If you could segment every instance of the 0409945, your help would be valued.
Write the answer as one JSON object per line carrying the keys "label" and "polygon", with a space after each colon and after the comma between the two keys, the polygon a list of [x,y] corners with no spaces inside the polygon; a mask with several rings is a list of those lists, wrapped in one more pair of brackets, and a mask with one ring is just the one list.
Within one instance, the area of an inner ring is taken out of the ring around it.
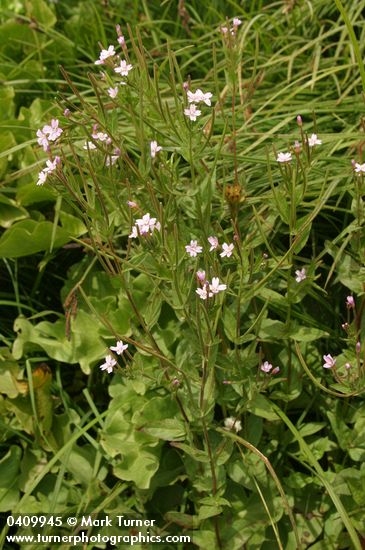
{"label": "0409945", "polygon": [[21,515],[15,516],[9,515],[6,520],[9,527],[16,526],[22,527],[27,527],[31,526],[33,527],[40,526],[42,527],[46,525],[54,526],[58,527],[62,526],[62,516],[48,516],[42,515],[38,516],[34,515]]}

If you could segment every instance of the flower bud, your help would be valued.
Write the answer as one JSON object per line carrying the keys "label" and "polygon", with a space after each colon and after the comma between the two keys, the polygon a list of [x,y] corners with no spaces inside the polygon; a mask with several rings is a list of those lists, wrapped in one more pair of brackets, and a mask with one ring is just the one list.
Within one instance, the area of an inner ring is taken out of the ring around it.
{"label": "flower bud", "polygon": [[297,115],[297,118],[296,118],[298,126],[301,127],[302,127],[303,124],[301,115]]}

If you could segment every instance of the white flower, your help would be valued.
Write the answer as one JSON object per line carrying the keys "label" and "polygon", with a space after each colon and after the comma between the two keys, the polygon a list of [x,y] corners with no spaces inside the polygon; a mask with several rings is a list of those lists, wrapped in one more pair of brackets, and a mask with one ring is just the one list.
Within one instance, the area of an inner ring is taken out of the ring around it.
{"label": "white flower", "polygon": [[83,149],[87,150],[90,149],[88,150],[93,150],[97,149],[96,145],[91,141],[86,141],[84,145],[83,144]]}
{"label": "white flower", "polygon": [[233,20],[233,26],[236,27],[240,26],[242,23],[242,22],[239,18],[235,17]]}
{"label": "white flower", "polygon": [[114,71],[122,76],[128,76],[129,71],[132,70],[133,66],[130,64],[128,64],[126,60],[121,60],[120,62],[120,66],[114,68]]}
{"label": "white flower", "polygon": [[322,144],[322,140],[318,139],[317,134],[312,134],[308,139],[308,143],[309,147],[313,147],[317,145],[321,145]]}
{"label": "white flower", "polygon": [[242,430],[242,426],[241,421],[233,417],[229,417],[224,420],[225,429],[230,430],[234,429],[237,433],[238,432]]}
{"label": "white flower", "polygon": [[101,370],[106,370],[109,374],[113,372],[113,368],[117,363],[117,362],[111,355],[107,355],[105,358],[105,363],[103,363],[100,367]]}
{"label": "white flower", "polygon": [[198,244],[196,240],[191,240],[189,245],[186,245],[185,248],[186,252],[192,257],[196,257],[198,255],[197,254],[202,252],[202,247],[199,245]]}
{"label": "white flower", "polygon": [[226,284],[220,284],[219,282],[219,278],[217,277],[213,277],[212,279],[212,283],[209,285],[209,289],[212,294],[217,294],[221,291],[227,290],[225,289],[227,288]]}
{"label": "white flower", "polygon": [[102,65],[107,58],[112,57],[116,54],[115,49],[113,45],[110,45],[107,50],[104,49],[100,52],[99,59],[95,61],[95,64],[98,65]]}
{"label": "white flower", "polygon": [[118,86],[114,87],[114,88],[112,87],[108,88],[107,92],[109,96],[113,99],[118,95]]}
{"label": "white flower", "polygon": [[230,257],[232,254],[234,249],[234,245],[232,242],[231,244],[223,243],[222,248],[223,248],[223,252],[220,253],[220,256],[223,257]]}
{"label": "white flower", "polygon": [[296,282],[299,283],[306,279],[307,277],[306,273],[306,269],[304,268],[300,269],[302,270],[296,270],[295,273],[296,277],[295,278]]}
{"label": "white flower", "polygon": [[188,91],[187,94],[188,99],[189,103],[195,103],[204,102],[206,105],[211,106],[211,101],[212,93],[208,92],[203,94],[202,90],[198,89],[197,89],[195,93]]}
{"label": "white flower", "polygon": [[119,340],[121,341],[117,341],[116,346],[112,346],[111,345],[110,350],[115,352],[118,355],[122,355],[124,351],[128,348],[128,344],[123,344],[123,341]]}
{"label": "white flower", "polygon": [[[361,164],[359,163],[355,163],[355,172],[359,174],[364,173],[365,173],[365,163]],[[38,141],[39,143],[39,140]]]}
{"label": "white flower", "polygon": [[278,161],[276,162],[284,163],[289,162],[292,160],[292,156],[290,152],[284,152],[286,153],[279,152],[276,160]]}
{"label": "white flower", "polygon": [[158,152],[162,150],[162,147],[157,144],[157,141],[151,141],[150,144],[150,149],[151,157],[154,158]]}
{"label": "white flower", "polygon": [[46,182],[48,174],[44,171],[40,171],[38,175],[38,180],[36,184],[37,186],[41,186],[42,185]]}
{"label": "white flower", "polygon": [[323,356],[323,359],[325,363],[323,364],[323,368],[330,368],[334,367],[336,363],[336,359],[334,358],[329,354]]}
{"label": "white flower", "polygon": [[272,364],[271,364],[267,361],[265,361],[260,367],[261,371],[266,372],[264,373],[268,373],[270,372],[272,368]]}
{"label": "white flower", "polygon": [[184,109],[184,114],[189,117],[191,121],[196,121],[197,117],[201,115],[201,111],[197,109],[195,104],[193,103],[189,105],[189,108]]}

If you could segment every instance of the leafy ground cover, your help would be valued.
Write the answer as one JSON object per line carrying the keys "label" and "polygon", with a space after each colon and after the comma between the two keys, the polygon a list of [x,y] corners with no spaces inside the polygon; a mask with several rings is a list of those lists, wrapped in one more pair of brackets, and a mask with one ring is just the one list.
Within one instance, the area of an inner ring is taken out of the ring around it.
{"label": "leafy ground cover", "polygon": [[[37,1],[4,3],[0,16],[1,87],[0,118],[1,327],[0,374],[1,445],[0,510],[4,523],[1,546],[8,549],[6,517],[11,513],[79,515],[102,513],[157,517],[160,535],[191,535],[192,543],[164,543],[163,548],[242,549],[362,549],[365,541],[364,506],[365,502],[364,303],[364,95],[365,91],[363,1],[347,2],[302,1],[202,2],[127,2],[122,13],[119,3]],[[50,525],[43,532],[56,534]]]}

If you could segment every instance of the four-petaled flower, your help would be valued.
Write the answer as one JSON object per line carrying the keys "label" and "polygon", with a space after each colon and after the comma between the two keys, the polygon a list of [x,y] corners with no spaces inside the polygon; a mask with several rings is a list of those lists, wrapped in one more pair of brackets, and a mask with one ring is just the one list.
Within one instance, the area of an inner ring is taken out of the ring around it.
{"label": "four-petaled flower", "polygon": [[306,273],[306,269],[304,268],[300,269],[302,270],[296,270],[295,273],[296,277],[295,278],[296,282],[299,283],[306,279],[307,277]]}
{"label": "four-petaled flower", "polygon": [[114,87],[114,88],[112,87],[108,88],[107,92],[109,96],[113,99],[118,95],[118,86]]}
{"label": "four-petaled flower", "polygon": [[150,142],[150,153],[152,158],[155,158],[157,153],[162,150],[162,146],[159,146],[157,142],[157,141],[154,140]]}
{"label": "four-petaled flower", "polygon": [[47,178],[47,173],[43,171],[40,171],[38,175],[38,180],[36,184],[37,186],[41,186],[42,185],[46,182]]}
{"label": "four-petaled flower", "polygon": [[105,363],[103,363],[100,367],[101,370],[106,370],[108,373],[109,374],[113,372],[113,368],[117,363],[117,362],[111,355],[107,355],[105,358]]}
{"label": "four-petaled flower", "polygon": [[120,66],[114,68],[114,71],[122,76],[128,76],[129,71],[133,69],[133,67],[130,63],[129,65],[126,60],[121,60],[120,62]]}
{"label": "four-petaled flower", "polygon": [[208,297],[212,297],[214,295],[210,292],[208,292],[207,287],[207,285],[206,285],[202,288],[198,288],[197,287],[196,292],[202,300],[207,300]]}
{"label": "four-petaled flower", "polygon": [[104,49],[100,52],[99,59],[95,61],[95,64],[98,65],[102,65],[107,58],[112,57],[116,54],[115,49],[113,45],[110,45],[106,50]]}
{"label": "four-petaled flower", "polygon": [[147,213],[141,218],[136,220],[136,225],[138,228],[140,235],[143,235],[148,233],[151,232],[151,233],[156,229],[160,230],[160,226],[159,222],[157,222],[156,218],[151,218],[149,213]]}
{"label": "four-petaled flower", "polygon": [[323,359],[325,363],[323,364],[323,368],[327,368],[326,369],[334,367],[336,363],[336,359],[334,358],[329,354],[325,355],[323,355]]}
{"label": "four-petaled flower", "polygon": [[198,253],[201,253],[202,251],[202,246],[198,245],[197,241],[196,240],[192,240],[191,239],[190,244],[186,245],[185,248],[186,252],[192,257],[196,257]]}
{"label": "four-petaled flower", "polygon": [[230,257],[232,254],[234,249],[234,245],[233,243],[229,244],[224,242],[222,246],[223,252],[220,253],[221,258],[222,257]]}
{"label": "four-petaled flower", "polygon": [[229,417],[224,420],[224,422],[225,428],[228,430],[233,430],[233,429],[237,432],[241,431],[242,430],[242,426],[241,421],[233,417]]}
{"label": "four-petaled flower", "polygon": [[212,93],[209,92],[203,93],[201,89],[197,89],[195,93],[191,92],[193,91],[188,91],[187,94],[189,104],[193,103],[197,103],[204,102],[206,105],[211,106],[211,101]]}
{"label": "four-petaled flower", "polygon": [[84,145],[83,144],[83,149],[88,150],[95,150],[97,148],[95,144],[91,141],[86,141]]}
{"label": "four-petaled flower", "polygon": [[322,144],[322,140],[318,139],[317,134],[315,134],[313,133],[308,139],[308,145],[309,147],[313,147],[317,145],[321,145]]}
{"label": "four-petaled flower", "polygon": [[365,163],[361,164],[359,163],[355,163],[355,172],[359,174],[364,173],[365,175]]}
{"label": "four-petaled flower", "polygon": [[209,251],[215,250],[219,245],[219,242],[217,237],[215,236],[211,236],[209,237],[208,238],[208,242],[209,242],[211,246]]}
{"label": "four-petaled flower", "polygon": [[40,129],[38,129],[36,133],[38,139],[37,141],[40,146],[42,146],[44,151],[47,152],[49,147],[49,144],[47,135]]}
{"label": "four-petaled flower", "polygon": [[286,153],[280,152],[279,152],[277,156],[277,162],[284,163],[290,162],[292,160],[292,156],[290,152],[284,152]]}
{"label": "four-petaled flower", "polygon": [[52,141],[56,141],[60,136],[63,132],[63,131],[59,126],[59,120],[57,119],[52,119],[50,125],[45,125],[43,128],[43,132],[48,135],[48,140]]}
{"label": "four-petaled flower", "polygon": [[115,352],[118,355],[122,355],[124,351],[128,348],[128,344],[123,344],[123,342],[124,341],[120,340],[118,342],[117,340],[116,346],[112,346],[111,345],[110,350]]}
{"label": "four-petaled flower", "polygon": [[198,109],[197,109],[195,104],[193,103],[192,102],[189,106],[189,108],[184,109],[184,114],[189,117],[191,121],[196,121],[197,117],[201,115],[201,111]]}
{"label": "four-petaled flower", "polygon": [[268,373],[272,370],[273,366],[267,361],[266,361],[262,364],[261,364],[260,368],[262,372]]}
{"label": "four-petaled flower", "polygon": [[209,289],[212,294],[217,294],[221,291],[222,291],[226,290],[227,286],[226,284],[221,284],[219,283],[219,279],[218,277],[214,277],[212,278],[212,282],[209,286]]}

